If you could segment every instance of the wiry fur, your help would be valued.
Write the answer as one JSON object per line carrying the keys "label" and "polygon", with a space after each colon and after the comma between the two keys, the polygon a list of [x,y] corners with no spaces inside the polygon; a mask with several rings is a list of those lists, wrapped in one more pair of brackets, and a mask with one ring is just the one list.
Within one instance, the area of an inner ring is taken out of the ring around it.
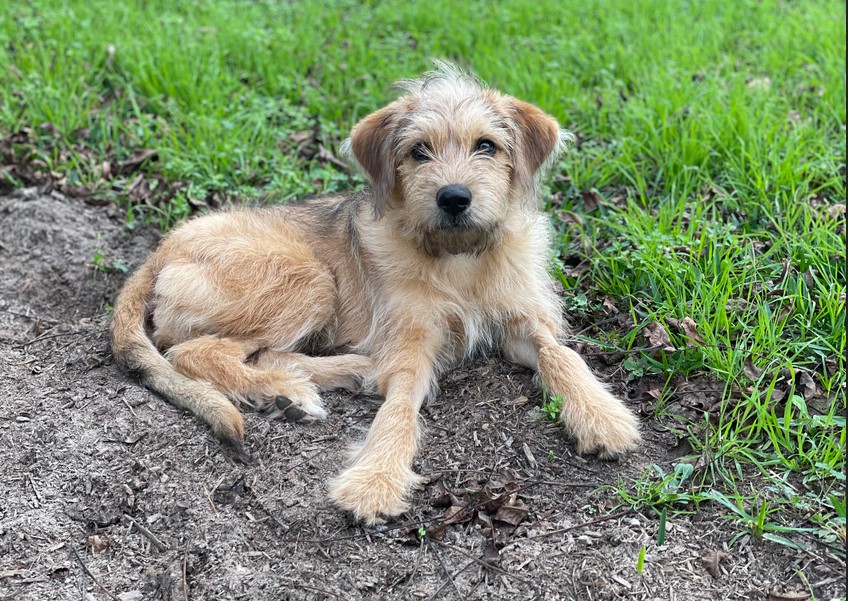
{"label": "wiry fur", "polygon": [[[139,374],[146,385],[205,420],[214,432],[243,456],[243,420],[236,406],[242,403],[292,419],[323,419],[319,390],[371,382],[386,397],[364,441],[352,452],[350,465],[330,483],[330,495],[337,505],[368,522],[405,511],[410,490],[419,481],[411,467],[420,439],[418,412],[443,370],[480,348],[499,348],[506,358],[537,370],[549,394],[563,396],[562,423],[576,438],[579,451],[611,456],[631,449],[640,441],[636,418],[593,376],[579,355],[557,342],[564,330],[560,304],[547,275],[549,242],[547,218],[539,211],[536,187],[540,173],[561,148],[566,138],[554,119],[533,106],[487,88],[455,67],[441,63],[438,71],[398,85],[407,93],[357,124],[346,146],[371,180],[371,188],[363,193],[314,199],[297,205],[216,213],[190,221],[173,231],[125,286],[114,308],[112,350],[120,363]],[[452,222],[436,204],[437,193],[443,186],[464,184],[473,195],[470,207]],[[481,138],[496,146],[494,155],[476,150]],[[426,150],[426,160],[415,160],[412,147]]]}

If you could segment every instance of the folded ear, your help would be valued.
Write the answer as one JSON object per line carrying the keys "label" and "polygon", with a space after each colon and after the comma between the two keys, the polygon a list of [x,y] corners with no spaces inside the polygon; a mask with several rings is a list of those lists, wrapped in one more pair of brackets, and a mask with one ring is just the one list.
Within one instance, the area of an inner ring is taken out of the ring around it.
{"label": "folded ear", "polygon": [[399,117],[399,109],[394,103],[373,113],[363,119],[353,128],[349,142],[349,148],[355,159],[370,179],[375,199],[375,210],[378,215],[382,214],[394,196],[397,169],[398,165],[394,150],[396,133]]}
{"label": "folded ear", "polygon": [[516,99],[511,99],[511,118],[516,131],[515,174],[517,184],[531,189],[535,184],[537,176],[541,168],[556,157],[563,147],[563,143],[567,134],[560,129],[556,120],[533,105]]}

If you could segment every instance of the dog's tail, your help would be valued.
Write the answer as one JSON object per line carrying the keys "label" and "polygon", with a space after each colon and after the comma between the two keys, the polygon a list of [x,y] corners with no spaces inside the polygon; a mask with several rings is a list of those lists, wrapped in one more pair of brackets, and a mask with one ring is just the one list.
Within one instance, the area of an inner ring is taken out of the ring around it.
{"label": "dog's tail", "polygon": [[243,449],[244,425],[243,417],[235,406],[221,393],[209,385],[189,378],[177,372],[169,361],[160,353],[147,333],[146,324],[149,317],[148,305],[152,295],[157,270],[154,264],[155,256],[138,269],[126,282],[115,303],[111,325],[111,342],[112,352],[119,365],[138,376],[144,385],[161,395],[177,406],[189,410],[206,422],[220,439],[234,450],[239,459],[249,462],[249,457]]}

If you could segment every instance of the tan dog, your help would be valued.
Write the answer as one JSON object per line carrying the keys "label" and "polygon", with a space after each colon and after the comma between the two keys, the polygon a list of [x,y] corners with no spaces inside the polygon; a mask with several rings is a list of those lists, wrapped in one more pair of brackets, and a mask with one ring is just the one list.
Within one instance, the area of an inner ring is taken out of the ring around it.
{"label": "tan dog", "polygon": [[548,393],[564,398],[560,420],[577,441],[578,452],[610,457],[635,447],[639,440],[637,420],[592,374],[579,355],[559,343],[564,327],[560,303],[548,277],[549,237],[547,216],[538,210],[538,173],[561,149],[565,136],[554,119],[533,106],[487,88],[450,65],[439,62],[437,72],[398,84],[407,94],[356,124],[347,146],[373,183],[366,192],[320,198],[294,205],[216,213],[195,219],[174,230],[145,264],[127,282],[114,308],[111,345],[118,362],[138,374],[147,386],[200,417],[242,457],[243,419],[236,406],[243,403],[293,420],[325,418],[318,391],[373,382],[385,399],[363,443],[353,452],[350,465],[329,485],[333,502],[369,523],[404,512],[409,494],[420,478],[410,469],[421,437],[417,414],[426,398],[435,392],[438,374],[478,349],[499,348],[505,358],[538,371]]}

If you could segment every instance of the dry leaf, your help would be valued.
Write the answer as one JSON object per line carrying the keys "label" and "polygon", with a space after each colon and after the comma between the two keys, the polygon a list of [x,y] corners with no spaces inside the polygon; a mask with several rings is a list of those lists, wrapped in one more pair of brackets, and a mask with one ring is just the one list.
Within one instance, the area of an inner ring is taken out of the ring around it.
{"label": "dry leaf", "polygon": [[155,149],[139,149],[132,154],[128,159],[120,163],[119,172],[123,174],[128,174],[137,171],[145,161],[158,159],[158,151]]}
{"label": "dry leaf", "polygon": [[500,558],[499,551],[496,546],[493,540],[489,539],[484,550],[483,554],[482,559],[488,563],[498,565]]}
{"label": "dry leaf", "polygon": [[768,76],[760,78],[753,78],[747,82],[747,87],[751,89],[768,90],[771,88],[771,80]]}
{"label": "dry leaf", "polygon": [[287,138],[295,144],[299,144],[311,139],[313,134],[312,130],[304,130],[292,134]]}
{"label": "dry leaf", "polygon": [[587,191],[582,191],[581,195],[583,202],[584,211],[588,213],[597,209],[603,202],[603,198],[595,187]]}
{"label": "dry leaf", "polygon": [[697,329],[697,325],[693,319],[689,317],[684,317],[680,322],[680,327],[687,338],[686,345],[692,347],[701,345],[705,342],[703,340],[699,335]]}
{"label": "dry leaf", "polygon": [[755,381],[759,379],[762,375],[763,371],[756,367],[753,363],[751,359],[747,359],[743,367],[743,372],[750,380]]}
{"label": "dry leaf", "polygon": [[796,386],[798,391],[806,400],[816,396],[819,393],[815,382],[811,375],[808,372],[800,370],[796,372]]}
{"label": "dry leaf", "polygon": [[669,336],[663,325],[658,322],[652,322],[643,327],[643,334],[652,348],[658,348],[667,351],[675,351],[676,349],[672,344]]}
{"label": "dry leaf", "polygon": [[604,297],[602,305],[606,314],[610,314],[614,315],[620,312],[611,299],[608,297]]}
{"label": "dry leaf", "polygon": [[523,442],[522,449],[529,463],[532,468],[536,468],[537,464],[536,460],[531,451],[529,447],[526,443]]}
{"label": "dry leaf", "polygon": [[497,511],[494,517],[495,519],[512,525],[517,527],[526,518],[529,512],[520,499],[516,499],[514,504],[501,506]]}
{"label": "dry leaf", "polygon": [[701,559],[706,569],[713,578],[718,578],[720,573],[719,570],[719,565],[724,559],[729,559],[729,555],[723,551],[707,548],[702,551]]}
{"label": "dry leaf", "polygon": [[97,535],[92,535],[88,537],[88,546],[91,551],[93,555],[98,555],[106,550],[109,546],[109,541],[104,537]]}

